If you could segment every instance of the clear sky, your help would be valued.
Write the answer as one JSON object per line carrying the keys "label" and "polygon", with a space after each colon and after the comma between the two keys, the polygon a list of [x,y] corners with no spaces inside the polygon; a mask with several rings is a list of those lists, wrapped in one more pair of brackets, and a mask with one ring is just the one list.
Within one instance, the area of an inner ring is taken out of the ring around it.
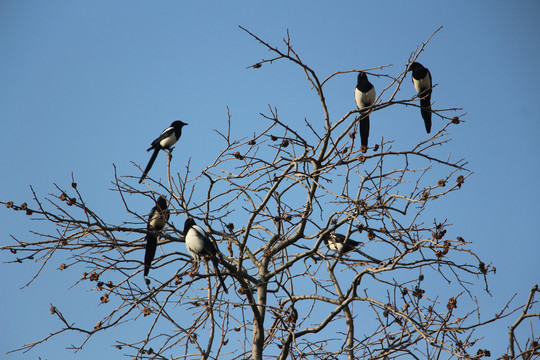
{"label": "clear sky", "polygon": [[[124,220],[116,195],[108,190],[114,177],[114,163],[121,175],[139,175],[131,161],[143,166],[149,158],[145,150],[157,134],[177,118],[189,123],[174,155],[177,162],[184,153],[202,168],[216,153],[216,136],[211,129],[225,129],[228,106],[233,117],[233,130],[244,136],[268,105],[277,106],[283,118],[296,119],[315,113],[316,100],[301,72],[285,62],[255,70],[245,68],[270,54],[237,27],[242,25],[269,42],[277,45],[289,29],[295,50],[322,78],[336,71],[393,64],[389,71],[396,75],[403,69],[411,52],[442,24],[443,28],[432,40],[418,60],[430,68],[436,86],[432,98],[437,108],[463,107],[466,123],[452,128],[452,155],[466,158],[473,173],[462,190],[449,196],[435,207],[488,263],[492,261],[498,273],[490,278],[492,297],[481,294],[482,282],[476,284],[484,315],[495,313],[515,292],[522,303],[531,287],[540,281],[539,188],[540,168],[538,138],[540,134],[539,116],[534,107],[540,99],[540,3],[536,1],[495,2],[361,1],[229,1],[6,1],[0,1],[0,200],[31,203],[30,184],[41,197],[55,190],[54,183],[68,188],[73,172],[80,189],[110,223]],[[97,304],[85,298],[83,292],[65,289],[75,281],[72,274],[56,270],[61,261],[51,263],[32,286],[19,290],[33,275],[40,264],[5,264],[14,258],[3,252],[0,256],[0,354],[45,335],[60,325],[49,313],[50,302],[64,307],[71,319],[94,324],[91,312]],[[5,359],[95,359],[97,354],[107,359],[118,355],[104,335],[96,337],[77,355],[62,348],[81,341],[80,337],[63,336],[28,353],[7,355]],[[31,240],[29,229],[42,230],[42,225],[5,209],[0,209],[0,242],[11,242],[9,235]],[[333,85],[327,98],[336,114],[354,108],[354,74]],[[485,328],[485,345],[496,357],[505,350],[510,319]],[[372,120],[372,128],[387,137],[406,136],[420,141],[422,133],[403,128],[384,128]],[[374,79],[375,87],[385,81]]]}

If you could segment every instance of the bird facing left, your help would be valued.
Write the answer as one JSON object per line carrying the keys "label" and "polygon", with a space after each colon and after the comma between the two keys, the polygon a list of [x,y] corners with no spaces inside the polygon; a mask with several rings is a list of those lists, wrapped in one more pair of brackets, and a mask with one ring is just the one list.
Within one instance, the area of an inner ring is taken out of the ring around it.
{"label": "bird facing left", "polygon": [[194,266],[198,267],[201,256],[208,255],[211,259],[217,275],[224,291],[228,293],[225,283],[218,266],[217,254],[217,250],[213,243],[210,240],[207,234],[200,226],[196,225],[193,218],[189,218],[185,221],[184,228],[185,244],[188,251],[195,261]]}
{"label": "bird facing left", "polygon": [[152,208],[148,217],[147,226],[146,245],[144,261],[144,276],[147,277],[156,252],[158,235],[157,233],[163,230],[170,216],[170,211],[167,205],[166,197],[160,196],[156,202],[156,205]]}

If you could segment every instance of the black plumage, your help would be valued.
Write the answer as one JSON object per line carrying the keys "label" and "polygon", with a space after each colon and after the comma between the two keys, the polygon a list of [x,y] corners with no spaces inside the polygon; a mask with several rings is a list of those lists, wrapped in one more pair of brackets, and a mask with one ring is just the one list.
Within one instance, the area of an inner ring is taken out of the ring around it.
{"label": "black plumage", "polygon": [[410,67],[408,71],[412,71],[412,81],[420,99],[421,113],[423,120],[424,120],[425,128],[428,134],[431,132],[432,121],[431,104],[432,83],[432,79],[430,71],[421,64],[417,62],[413,62]]}
{"label": "black plumage", "polygon": [[224,291],[228,293],[225,283],[218,266],[217,253],[217,249],[211,241],[205,231],[200,226],[196,225],[193,218],[189,218],[185,221],[184,228],[185,243],[188,251],[194,260],[197,268],[201,257],[202,256],[206,255],[211,258],[214,268]]}
{"label": "black plumage", "polygon": [[161,195],[156,202],[156,205],[152,208],[148,218],[147,225],[146,245],[144,261],[144,276],[147,277],[153,260],[154,259],[157,246],[158,235],[157,233],[163,230],[170,216],[170,212],[167,205],[167,200]]}
{"label": "black plumage", "polygon": [[347,239],[345,235],[333,232],[323,237],[323,240],[329,249],[330,250],[339,254],[339,255],[348,253],[354,251],[365,257],[373,262],[379,264],[381,261],[373,257],[358,249],[363,243],[351,239]]}
{"label": "black plumage", "polygon": [[172,123],[169,127],[162,132],[160,136],[153,141],[147,151],[154,150],[149,161],[139,181],[140,184],[144,180],[151,168],[156,159],[159,152],[161,149],[172,151],[172,146],[178,141],[181,136],[182,132],[182,127],[188,124],[178,120]]}
{"label": "black plumage", "polygon": [[355,99],[358,109],[361,110],[360,130],[361,144],[363,146],[368,146],[368,142],[370,127],[370,121],[369,116],[362,110],[374,104],[376,96],[376,93],[374,88],[367,78],[367,75],[363,72],[359,72],[357,79],[357,84],[355,87]]}

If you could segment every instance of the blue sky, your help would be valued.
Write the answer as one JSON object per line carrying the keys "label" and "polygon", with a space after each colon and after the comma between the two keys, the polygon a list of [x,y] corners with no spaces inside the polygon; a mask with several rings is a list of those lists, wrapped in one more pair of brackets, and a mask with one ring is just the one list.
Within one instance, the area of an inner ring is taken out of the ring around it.
{"label": "blue sky", "polygon": [[[30,184],[41,197],[55,190],[54,183],[68,188],[73,172],[81,191],[111,223],[125,220],[118,197],[108,190],[114,177],[113,163],[121,175],[139,175],[131,161],[143,166],[149,157],[144,150],[156,135],[177,118],[189,123],[173,159],[181,164],[189,157],[201,168],[214,158],[218,138],[211,129],[225,129],[229,106],[235,134],[248,137],[250,128],[263,122],[258,114],[267,110],[268,104],[278,107],[282,119],[298,123],[318,115],[317,100],[301,72],[288,63],[280,62],[254,70],[245,68],[271,55],[237,26],[242,25],[272,44],[278,44],[289,29],[296,52],[323,78],[338,70],[359,69],[391,64],[390,72],[397,75],[405,65],[410,53],[440,26],[444,26],[418,59],[429,68],[437,85],[432,98],[437,108],[460,107],[467,113],[464,124],[452,128],[452,155],[466,158],[473,173],[462,190],[437,203],[432,211],[443,214],[482,257],[496,266],[497,274],[491,277],[491,297],[481,294],[481,281],[477,289],[486,315],[496,312],[515,292],[523,302],[530,288],[539,281],[540,239],[538,233],[540,191],[536,183],[540,175],[538,140],[540,127],[534,106],[540,98],[539,2],[535,1],[505,2],[361,2],[284,1],[269,2],[91,1],[1,1],[0,6],[0,200],[18,203],[31,201]],[[0,256],[2,299],[0,303],[0,350],[2,354],[26,342],[47,334],[59,325],[49,314],[49,303],[63,303],[74,319],[85,310],[82,305],[95,306],[78,291],[65,289],[74,282],[73,277],[55,270],[60,263],[46,267],[42,276],[30,287],[19,290],[32,276],[40,264],[5,264],[13,258],[3,252]],[[103,335],[93,340],[82,353],[75,355],[63,347],[81,341],[64,336],[28,353],[7,355],[6,359],[64,358],[93,359],[95,354],[117,356]],[[327,99],[334,116],[354,108],[354,75],[340,77],[327,90]],[[9,234],[24,239],[33,238],[28,229],[43,229],[42,225],[5,209],[0,211],[0,238],[3,244],[10,241]],[[425,135],[399,124],[388,128],[382,114],[379,125],[372,119],[372,131],[388,138],[406,138],[414,143]],[[485,328],[486,347],[496,354],[504,352],[510,320]],[[384,78],[372,80],[377,88],[384,88]],[[141,199],[141,208],[149,205]]]}

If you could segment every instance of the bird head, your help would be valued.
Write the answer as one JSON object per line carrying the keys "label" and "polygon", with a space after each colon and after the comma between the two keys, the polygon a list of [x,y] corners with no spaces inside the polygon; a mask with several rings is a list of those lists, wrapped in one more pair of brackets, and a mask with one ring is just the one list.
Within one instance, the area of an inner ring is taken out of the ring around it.
{"label": "bird head", "polygon": [[184,225],[184,237],[190,229],[191,227],[195,225],[195,222],[193,218],[187,218]]}
{"label": "bird head", "polygon": [[182,121],[178,120],[174,121],[171,125],[171,127],[178,127],[182,128],[183,126],[188,125],[188,124]]}
{"label": "bird head", "polygon": [[410,66],[408,70],[409,71],[413,71],[414,73],[414,71],[422,69],[423,67],[420,63],[416,62],[413,62]]}
{"label": "bird head", "polygon": [[167,207],[167,202],[166,198],[162,195],[160,195],[160,196],[156,202],[158,208],[162,209],[166,209]]}
{"label": "bird head", "polygon": [[358,84],[359,84],[363,81],[367,80],[367,75],[362,71],[361,70],[358,74],[357,79]]}
{"label": "bird head", "polygon": [[326,245],[328,245],[328,240],[329,234],[327,234],[323,236],[323,240]]}

